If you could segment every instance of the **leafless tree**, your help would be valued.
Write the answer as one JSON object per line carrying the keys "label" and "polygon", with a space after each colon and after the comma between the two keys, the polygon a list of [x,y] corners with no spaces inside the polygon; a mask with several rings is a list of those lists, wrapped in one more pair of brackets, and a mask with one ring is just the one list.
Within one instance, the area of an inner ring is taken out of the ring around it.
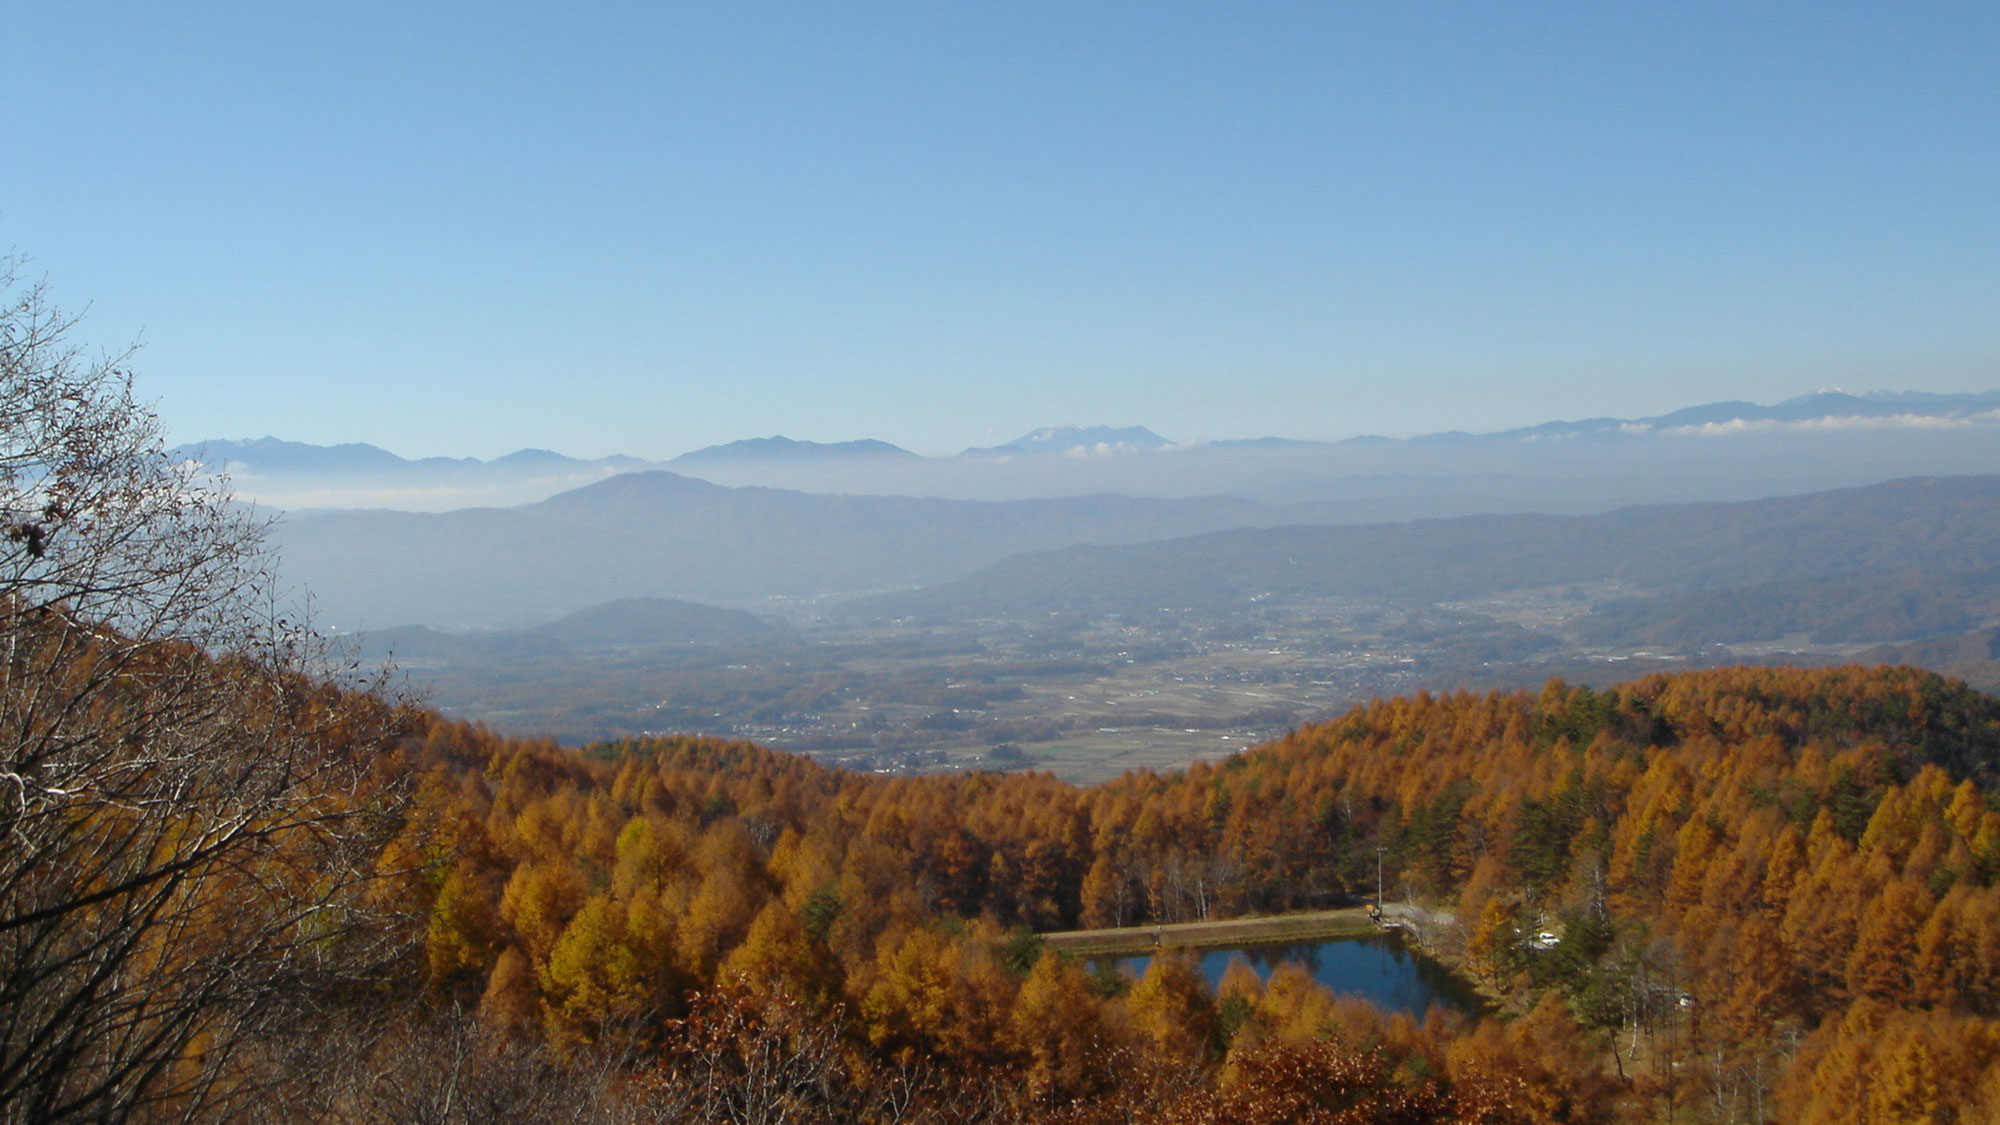
{"label": "leafless tree", "polygon": [[719,1125],[810,1125],[851,1120],[846,1103],[851,1092],[843,1060],[837,1015],[830,1018],[787,996],[754,997],[725,990],[692,996],[689,1015],[668,1025],[668,1048],[658,1070],[641,1087],[649,1121],[715,1123]]}
{"label": "leafless tree", "polygon": [[69,340],[74,327],[8,259],[0,259],[0,764],[0,1123],[216,1118],[284,1078],[270,1063],[339,988],[375,976],[402,941],[399,928],[369,908],[382,840],[397,827],[398,796],[370,767],[395,723],[395,710],[371,696],[329,686],[313,636],[280,611],[259,520],[165,451],[154,414],[134,396],[125,356],[89,356]]}
{"label": "leafless tree", "polygon": [[632,1125],[651,1120],[625,1096],[628,1074],[635,1064],[634,1039],[615,1030],[590,1045],[557,1056],[547,1044],[504,1028],[493,1027],[460,1007],[428,1009],[420,1005],[409,1008],[401,1019],[360,1031],[373,1034],[365,1047],[340,1052],[349,1068],[321,1083],[313,1094],[262,1118],[274,1122],[308,1120],[336,1125],[372,1125],[380,1121],[402,1125]]}

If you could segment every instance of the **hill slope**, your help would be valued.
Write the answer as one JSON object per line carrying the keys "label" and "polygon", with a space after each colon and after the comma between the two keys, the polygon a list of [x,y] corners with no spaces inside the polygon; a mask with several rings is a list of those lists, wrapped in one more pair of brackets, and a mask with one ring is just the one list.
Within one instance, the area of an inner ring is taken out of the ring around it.
{"label": "hill slope", "polygon": [[1612,582],[1673,590],[1710,589],[1918,568],[1946,572],[1988,572],[2000,551],[2000,477],[1914,479],[1805,496],[1727,504],[1645,506],[1592,516],[1493,516],[1352,527],[1289,527],[1237,530],[1135,546],[1083,546],[1007,560],[979,574],[930,589],[868,598],[851,607],[855,614],[876,617],[1025,617],[1052,612],[1127,613],[1186,607],[1215,611],[1261,598],[1371,597],[1430,602],[1575,582]]}

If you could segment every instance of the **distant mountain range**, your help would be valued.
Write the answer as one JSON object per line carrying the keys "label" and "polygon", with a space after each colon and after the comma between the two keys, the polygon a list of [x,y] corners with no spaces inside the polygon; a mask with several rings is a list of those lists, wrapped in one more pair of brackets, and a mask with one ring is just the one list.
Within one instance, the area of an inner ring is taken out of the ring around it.
{"label": "distant mountain range", "polygon": [[1768,406],[1742,402],[1713,403],[1646,418],[1561,421],[1482,434],[1450,432],[1405,439],[1362,437],[1326,443],[1273,437],[1181,443],[1142,427],[1055,426],[949,457],[924,457],[878,439],[823,443],[772,436],[707,447],[658,463],[621,455],[585,461],[534,448],[489,461],[467,458],[404,459],[365,443],[323,447],[276,440],[214,441],[176,451],[230,474],[237,494],[284,509],[367,508],[431,511],[532,502],[618,474],[662,468],[718,484],[837,494],[1007,500],[1111,493],[1156,497],[1231,496],[1273,504],[1308,502],[1340,505],[1347,522],[1522,511],[1581,514],[1634,503],[1745,499],[1866,484],[1901,476],[2000,473],[2000,394],[1819,393]]}
{"label": "distant mountain range", "polygon": [[540,499],[622,473],[647,469],[651,463],[621,455],[585,461],[542,449],[523,449],[495,459],[433,457],[409,460],[364,442],[319,446],[267,437],[253,440],[215,440],[174,448],[169,455],[200,463],[213,472],[227,475],[235,495],[280,509],[381,508],[409,511],[438,511],[478,506],[511,505]]}

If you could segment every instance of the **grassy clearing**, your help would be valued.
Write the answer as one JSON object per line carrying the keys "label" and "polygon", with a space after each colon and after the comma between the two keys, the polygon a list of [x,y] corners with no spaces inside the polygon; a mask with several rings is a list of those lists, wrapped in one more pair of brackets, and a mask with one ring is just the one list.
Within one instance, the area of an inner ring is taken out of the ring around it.
{"label": "grassy clearing", "polygon": [[1181,768],[1196,760],[1217,760],[1252,744],[1247,735],[1225,739],[1220,731],[1188,732],[1155,727],[1138,727],[1111,732],[1095,731],[1057,740],[1027,744],[1022,747],[1032,757],[1034,768],[1045,769],[1074,784],[1089,785],[1114,778],[1129,769],[1148,768],[1164,771]]}

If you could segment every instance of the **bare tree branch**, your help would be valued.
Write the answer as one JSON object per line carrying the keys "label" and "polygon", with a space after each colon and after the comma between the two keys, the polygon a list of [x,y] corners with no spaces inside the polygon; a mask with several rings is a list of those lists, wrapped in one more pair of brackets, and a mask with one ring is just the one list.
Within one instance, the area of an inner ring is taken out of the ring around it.
{"label": "bare tree branch", "polygon": [[400,827],[401,792],[372,769],[377,751],[396,736],[395,710],[364,692],[343,691],[315,677],[325,666],[321,644],[295,617],[281,612],[260,518],[165,452],[156,419],[134,396],[125,355],[90,358],[69,340],[76,322],[50,307],[40,285],[18,284],[17,262],[0,257],[0,647],[0,1122],[191,1120],[216,1116],[280,1079],[259,1068],[340,989],[375,977],[404,947],[407,927],[367,905],[381,844]]}

